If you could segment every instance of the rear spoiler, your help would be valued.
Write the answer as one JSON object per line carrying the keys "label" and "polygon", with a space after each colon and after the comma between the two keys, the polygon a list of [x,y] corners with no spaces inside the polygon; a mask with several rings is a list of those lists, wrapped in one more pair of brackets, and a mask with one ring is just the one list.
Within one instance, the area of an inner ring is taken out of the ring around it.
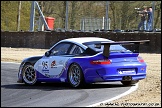
{"label": "rear spoiler", "polygon": [[[118,45],[116,44],[125,45],[137,45],[136,48],[136,50],[140,51],[139,50],[139,45],[142,44],[149,44],[149,41],[151,40],[141,40],[137,41],[123,41],[109,42],[102,42],[99,44],[95,44],[98,45],[104,45],[103,55],[108,58],[109,57],[110,49],[110,45]],[[108,49],[109,49],[109,50],[108,51]]]}

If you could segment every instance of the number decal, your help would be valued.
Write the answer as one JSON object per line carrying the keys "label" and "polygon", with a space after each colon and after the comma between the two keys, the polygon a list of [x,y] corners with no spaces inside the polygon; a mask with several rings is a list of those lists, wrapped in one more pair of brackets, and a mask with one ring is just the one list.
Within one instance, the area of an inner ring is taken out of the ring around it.
{"label": "number decal", "polygon": [[49,73],[49,70],[48,61],[42,61],[42,72],[45,73]]}
{"label": "number decal", "polygon": [[43,61],[42,63],[43,69],[48,69],[48,62],[47,61]]}

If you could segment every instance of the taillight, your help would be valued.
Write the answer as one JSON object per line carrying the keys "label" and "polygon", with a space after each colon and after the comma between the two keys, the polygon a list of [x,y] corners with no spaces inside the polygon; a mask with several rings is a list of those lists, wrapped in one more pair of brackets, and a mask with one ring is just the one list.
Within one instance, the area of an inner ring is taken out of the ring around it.
{"label": "taillight", "polygon": [[139,57],[137,58],[139,62],[143,62],[145,61],[141,58],[143,57]]}
{"label": "taillight", "polygon": [[92,64],[111,64],[111,61],[109,60],[95,60],[90,62]]}

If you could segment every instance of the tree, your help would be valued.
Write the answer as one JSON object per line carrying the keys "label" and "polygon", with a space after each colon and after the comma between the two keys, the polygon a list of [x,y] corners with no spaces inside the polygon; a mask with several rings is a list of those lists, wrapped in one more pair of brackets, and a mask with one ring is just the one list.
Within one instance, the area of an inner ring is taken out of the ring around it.
{"label": "tree", "polygon": [[155,11],[157,11],[157,16],[155,18],[154,28],[157,28],[159,20],[161,16],[160,17],[161,13],[161,0],[159,4],[157,1],[157,4],[155,8]]}
{"label": "tree", "polygon": [[121,14],[122,12],[121,19],[121,28],[123,31],[126,27],[127,29],[127,27],[129,23],[128,19],[129,15],[130,14],[128,14],[130,10],[129,11],[130,5],[130,1],[123,1],[121,11],[122,11]]}
{"label": "tree", "polygon": [[114,29],[116,29],[116,9],[115,2],[113,1],[111,1],[109,7],[110,5],[110,9],[112,12],[112,22],[113,20],[112,27]]}

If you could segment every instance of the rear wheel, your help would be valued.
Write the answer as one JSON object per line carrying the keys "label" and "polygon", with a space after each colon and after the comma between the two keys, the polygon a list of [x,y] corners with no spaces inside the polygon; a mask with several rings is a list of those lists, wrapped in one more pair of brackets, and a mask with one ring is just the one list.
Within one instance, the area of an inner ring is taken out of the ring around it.
{"label": "rear wheel", "polygon": [[83,74],[82,70],[78,64],[75,63],[71,65],[68,72],[68,80],[71,86],[75,88],[77,88],[82,86],[84,82]]}
{"label": "rear wheel", "polygon": [[36,72],[34,70],[34,66],[33,66],[30,64],[26,64],[23,69],[22,75],[24,83],[28,85],[32,85],[36,84],[37,79],[36,76]]}
{"label": "rear wheel", "polygon": [[135,84],[139,82],[139,80],[133,80],[129,81],[121,81],[121,83],[125,86],[129,86]]}

